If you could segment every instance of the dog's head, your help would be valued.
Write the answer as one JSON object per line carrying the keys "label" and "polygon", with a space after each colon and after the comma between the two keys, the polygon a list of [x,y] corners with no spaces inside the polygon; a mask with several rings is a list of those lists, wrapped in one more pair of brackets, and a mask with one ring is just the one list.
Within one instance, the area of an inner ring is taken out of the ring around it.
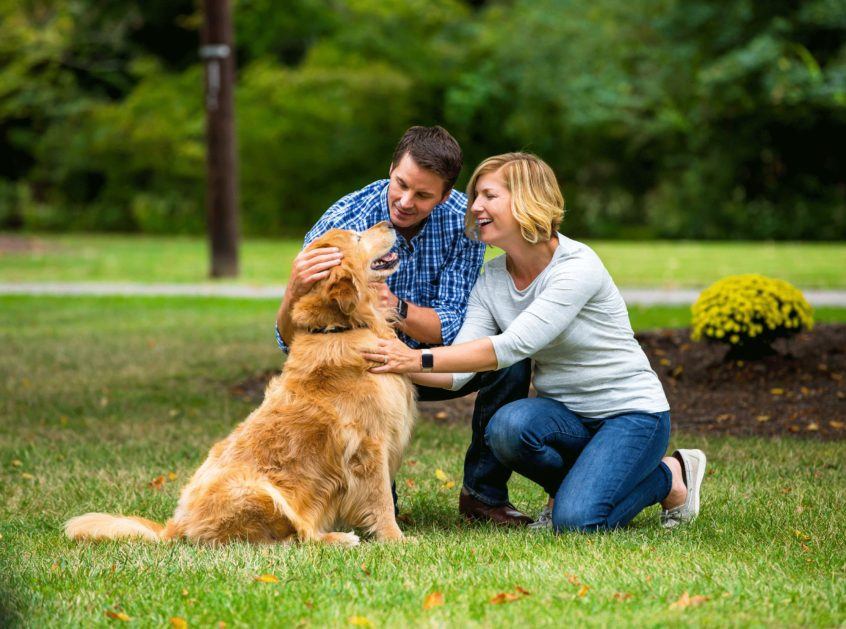
{"label": "dog's head", "polygon": [[388,222],[382,222],[363,232],[333,229],[311,243],[308,248],[337,247],[343,254],[340,264],[331,269],[328,276],[314,283],[309,292],[297,301],[291,313],[293,323],[299,327],[310,329],[323,328],[366,327],[380,330],[386,326],[384,318],[377,309],[369,283],[384,280],[397,270],[399,263],[397,254],[390,252],[396,240],[395,230]]}

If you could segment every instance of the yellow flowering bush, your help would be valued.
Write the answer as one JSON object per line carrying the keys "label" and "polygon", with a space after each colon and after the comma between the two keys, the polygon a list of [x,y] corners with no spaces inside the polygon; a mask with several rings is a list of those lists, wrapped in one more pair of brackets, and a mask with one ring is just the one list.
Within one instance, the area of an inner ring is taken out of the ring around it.
{"label": "yellow flowering bush", "polygon": [[734,349],[733,354],[751,357],[764,354],[776,338],[788,336],[813,327],[812,309],[800,291],[788,282],[755,274],[729,276],[718,281],[702,292],[692,307],[692,328],[691,339],[696,340],[705,339],[727,343]]}

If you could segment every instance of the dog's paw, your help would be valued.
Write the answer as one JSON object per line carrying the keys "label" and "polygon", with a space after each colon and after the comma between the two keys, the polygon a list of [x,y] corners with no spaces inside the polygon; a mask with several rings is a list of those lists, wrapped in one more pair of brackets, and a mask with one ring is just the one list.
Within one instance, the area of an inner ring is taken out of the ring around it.
{"label": "dog's paw", "polygon": [[338,545],[347,547],[351,547],[359,545],[360,539],[354,532],[332,532],[324,535],[321,541],[330,544]]}

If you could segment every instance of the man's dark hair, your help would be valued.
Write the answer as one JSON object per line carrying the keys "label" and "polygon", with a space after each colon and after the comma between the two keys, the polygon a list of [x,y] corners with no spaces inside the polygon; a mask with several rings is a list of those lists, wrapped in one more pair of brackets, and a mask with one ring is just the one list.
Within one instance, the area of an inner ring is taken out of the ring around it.
{"label": "man's dark hair", "polygon": [[419,167],[433,172],[445,180],[445,192],[453,187],[457,180],[463,164],[463,156],[458,142],[443,128],[439,126],[427,127],[415,126],[408,129],[404,134],[397,145],[392,158],[392,168],[397,166],[407,152]]}

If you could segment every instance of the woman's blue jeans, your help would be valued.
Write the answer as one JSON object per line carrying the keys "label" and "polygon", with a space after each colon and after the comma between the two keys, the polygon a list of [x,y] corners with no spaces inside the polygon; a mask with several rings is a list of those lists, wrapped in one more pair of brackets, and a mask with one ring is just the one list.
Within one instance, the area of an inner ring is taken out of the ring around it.
{"label": "woman's blue jeans", "polygon": [[625,526],[645,507],[663,501],[671,490],[672,474],[662,460],[668,446],[670,431],[670,412],[652,413],[631,412],[603,419],[588,419],[573,413],[563,403],[547,398],[529,398],[515,401],[502,407],[494,414],[485,432],[485,440],[496,457],[503,465],[541,485],[555,499],[552,516],[554,530],[597,531]]}

